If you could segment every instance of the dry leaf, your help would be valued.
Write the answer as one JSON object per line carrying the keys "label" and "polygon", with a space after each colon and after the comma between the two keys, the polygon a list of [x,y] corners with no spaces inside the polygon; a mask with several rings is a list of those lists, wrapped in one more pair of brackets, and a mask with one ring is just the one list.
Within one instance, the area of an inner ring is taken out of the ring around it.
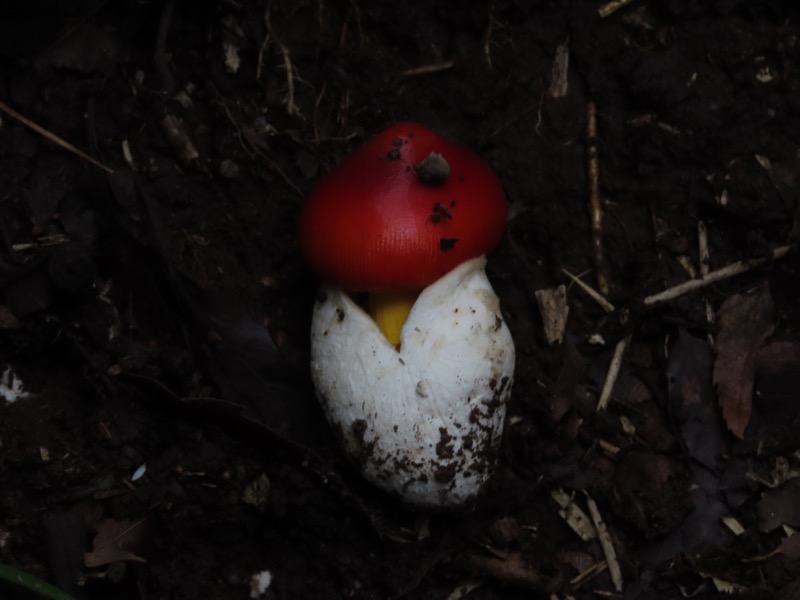
{"label": "dry leaf", "polygon": [[788,558],[794,560],[800,560],[800,534],[793,534],[782,541],[778,549],[779,552]]}
{"label": "dry leaf", "polygon": [[762,286],[753,293],[736,295],[726,300],[721,307],[718,314],[719,330],[716,347],[717,353],[714,365],[713,380],[717,390],[718,400],[728,429],[739,438],[743,437],[751,416],[756,355],[773,328],[772,310],[773,306],[771,295],[768,286]]}
{"label": "dry leaf", "polygon": [[759,520],[759,527],[762,532],[770,532],[784,525],[795,527],[800,526],[800,479],[792,479],[779,488],[764,492],[756,507]]}
{"label": "dry leaf", "polygon": [[144,558],[132,553],[112,546],[108,546],[96,551],[88,552],[84,554],[84,563],[87,568],[92,568],[101,566],[120,561],[147,562]]}
{"label": "dry leaf", "polygon": [[97,528],[97,534],[93,541],[93,550],[84,555],[84,562],[87,567],[96,567],[118,561],[126,561],[147,562],[137,553],[142,553],[149,543],[148,518],[144,517],[135,521],[108,519],[102,521]]}
{"label": "dry leaf", "polygon": [[783,588],[776,597],[776,600],[800,600],[800,579],[796,579],[790,583]]}
{"label": "dry leaf", "polygon": [[715,470],[719,468],[720,457],[727,452],[726,434],[716,406],[712,385],[712,355],[706,339],[693,336],[684,329],[680,329],[678,338],[672,349],[667,368],[669,400],[681,434],[689,454],[696,460],[710,469]]}
{"label": "dry leaf", "polygon": [[537,290],[535,292],[535,296],[542,318],[546,339],[550,345],[562,342],[569,312],[569,307],[566,297],[566,287],[562,285],[556,288]]}

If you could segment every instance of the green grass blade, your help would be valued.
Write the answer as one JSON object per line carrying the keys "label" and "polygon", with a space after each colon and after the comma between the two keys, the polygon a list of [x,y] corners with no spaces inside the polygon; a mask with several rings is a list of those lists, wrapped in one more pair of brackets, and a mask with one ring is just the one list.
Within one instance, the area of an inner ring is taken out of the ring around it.
{"label": "green grass blade", "polygon": [[48,583],[32,575],[26,573],[8,565],[0,563],[0,580],[4,580],[35,593],[43,597],[52,600],[76,600],[75,597]]}

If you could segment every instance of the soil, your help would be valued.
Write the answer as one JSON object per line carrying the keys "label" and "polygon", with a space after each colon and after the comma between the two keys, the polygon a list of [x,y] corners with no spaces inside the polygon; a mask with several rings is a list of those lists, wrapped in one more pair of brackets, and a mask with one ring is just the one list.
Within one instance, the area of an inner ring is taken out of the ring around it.
{"label": "soil", "polygon": [[[85,599],[384,598],[749,598],[790,600],[800,593],[800,318],[797,237],[800,232],[800,12],[792,1],[635,0],[601,16],[602,1],[378,2],[10,0],[0,10],[0,372],[0,563]],[[319,282],[297,254],[296,221],[304,199],[322,175],[375,132],[401,119],[417,121],[471,147],[493,165],[511,204],[507,235],[487,267],[517,347],[517,366],[500,462],[485,495],[457,511],[419,511],[367,485],[341,454],[315,399],[308,368],[310,316]],[[548,340],[537,295],[564,287],[569,314],[561,341]],[[738,273],[658,303],[651,295],[732,264]],[[0,597],[15,599],[37,596],[0,579]],[[621,364],[609,398],[603,395],[615,351]],[[610,300],[605,309],[574,278]],[[51,134],[85,152],[84,157],[55,143]],[[262,573],[263,594],[250,585]]]}

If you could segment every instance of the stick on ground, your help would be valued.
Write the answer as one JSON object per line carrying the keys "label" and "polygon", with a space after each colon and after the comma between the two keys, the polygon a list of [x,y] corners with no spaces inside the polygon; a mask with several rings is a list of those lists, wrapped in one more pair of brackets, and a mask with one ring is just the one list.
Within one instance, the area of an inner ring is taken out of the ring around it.
{"label": "stick on ground", "polygon": [[114,172],[111,168],[91,157],[70,143],[32,121],[8,106],[4,102],[0,101],[0,111],[4,112],[21,123],[63,148],[110,174]]}
{"label": "stick on ground", "polygon": [[617,342],[606,376],[596,409],[596,413],[606,409],[610,400],[617,380],[619,375],[625,353],[630,341],[631,336],[629,335]]}
{"label": "stick on ground", "polygon": [[623,591],[623,580],[615,549],[606,525],[595,502],[587,493],[586,498],[588,508],[598,534],[599,539],[603,552],[605,556],[612,582],[617,592]]}
{"label": "stick on ground", "polygon": [[599,167],[597,141],[596,107],[593,100],[588,100],[586,108],[587,125],[586,130],[587,174],[589,189],[588,205],[591,225],[592,249],[592,256],[596,274],[597,287],[601,294],[608,295],[608,281],[606,273],[606,264],[603,246],[603,214],[600,196],[599,181]]}
{"label": "stick on ground", "polygon": [[609,16],[618,10],[632,3],[634,0],[611,0],[602,6],[598,9],[598,13],[601,18],[604,18]]}
{"label": "stick on ground", "polygon": [[793,249],[794,245],[785,245],[772,250],[768,256],[739,261],[708,273],[697,279],[692,279],[647,297],[642,301],[646,307],[674,299],[707,286],[754,269],[761,266],[770,261],[780,259]]}

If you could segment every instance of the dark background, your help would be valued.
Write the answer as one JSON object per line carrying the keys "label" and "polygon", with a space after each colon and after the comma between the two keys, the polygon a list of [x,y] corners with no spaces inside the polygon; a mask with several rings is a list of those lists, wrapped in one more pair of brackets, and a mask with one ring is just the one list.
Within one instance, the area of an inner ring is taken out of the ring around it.
{"label": "dark background", "polygon": [[[0,370],[22,381],[29,396],[0,406],[0,561],[53,582],[81,598],[247,598],[251,575],[268,569],[274,578],[265,598],[460,598],[566,598],[716,598],[727,584],[737,598],[798,598],[800,543],[789,535],[800,525],[798,282],[796,253],[654,308],[643,307],[643,297],[690,278],[687,264],[699,271],[697,223],[708,229],[711,269],[757,257],[796,240],[800,154],[800,16],[794,2],[639,0],[603,18],[595,1],[399,2],[326,1],[274,2],[43,1],[5,2],[0,10],[0,101],[114,170],[109,174],[2,112],[0,139]],[[506,189],[511,208],[508,235],[488,265],[517,347],[517,372],[500,468],[484,499],[456,514],[419,513],[366,486],[339,454],[315,403],[307,371],[309,320],[318,283],[299,259],[294,230],[301,203],[321,175],[373,133],[398,120],[414,120],[471,146],[494,167]],[[551,494],[561,489],[586,511],[588,495],[597,505],[618,555],[625,589],[615,591],[597,539],[583,540],[566,525]],[[604,253],[594,255],[587,203],[587,106],[595,104]],[[570,314],[564,343],[547,345],[534,291],[566,284]],[[608,314],[569,280],[563,269],[595,285],[596,258],[603,258],[615,311]],[[609,409],[594,411],[614,346],[631,335]],[[550,92],[558,46],[570,53],[566,95]],[[0,597],[24,598],[24,593],[0,581]],[[709,323],[705,302],[721,317]]]}

